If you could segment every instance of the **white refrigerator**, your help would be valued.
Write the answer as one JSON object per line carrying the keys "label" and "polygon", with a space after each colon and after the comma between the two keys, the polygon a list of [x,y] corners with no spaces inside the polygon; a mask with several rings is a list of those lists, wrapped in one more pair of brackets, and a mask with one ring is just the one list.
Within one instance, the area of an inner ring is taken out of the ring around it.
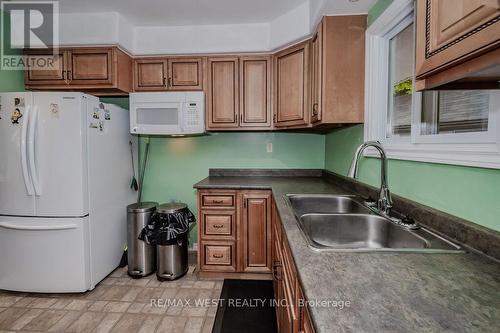
{"label": "white refrigerator", "polygon": [[0,93],[0,289],[33,292],[82,292],[91,289],[118,266],[126,240],[126,206],[135,201],[135,194],[129,186],[132,175],[128,111],[113,105],[100,103],[97,97],[74,92],[17,92],[13,93]]}

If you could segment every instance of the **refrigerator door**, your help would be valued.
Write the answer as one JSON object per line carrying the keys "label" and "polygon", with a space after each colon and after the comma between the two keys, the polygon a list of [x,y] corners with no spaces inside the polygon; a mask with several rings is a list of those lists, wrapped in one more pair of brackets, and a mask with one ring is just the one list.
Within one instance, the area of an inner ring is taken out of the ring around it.
{"label": "refrigerator door", "polygon": [[82,93],[52,93],[33,93],[33,110],[30,121],[36,127],[28,133],[28,153],[35,195],[35,210],[36,216],[47,217],[80,217],[88,215],[87,154],[87,136],[85,108],[88,99]]}
{"label": "refrigerator door", "polygon": [[0,289],[30,292],[82,292],[92,288],[90,277],[88,240],[89,228],[88,218],[58,218],[10,217],[0,216]]}
{"label": "refrigerator door", "polygon": [[0,215],[8,215],[31,216],[35,215],[35,206],[34,191],[29,171],[27,155],[27,142],[29,130],[29,119],[31,106],[32,93],[28,92],[20,92],[18,93],[0,93],[0,207]]}

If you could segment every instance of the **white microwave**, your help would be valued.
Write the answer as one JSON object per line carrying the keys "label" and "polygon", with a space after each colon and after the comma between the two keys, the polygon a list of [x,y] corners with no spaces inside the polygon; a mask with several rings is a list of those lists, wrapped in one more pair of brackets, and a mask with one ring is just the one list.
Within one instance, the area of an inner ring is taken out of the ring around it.
{"label": "white microwave", "polygon": [[205,132],[204,107],[204,92],[146,92],[142,93],[130,93],[130,133],[135,134],[164,135],[180,135],[199,134]]}

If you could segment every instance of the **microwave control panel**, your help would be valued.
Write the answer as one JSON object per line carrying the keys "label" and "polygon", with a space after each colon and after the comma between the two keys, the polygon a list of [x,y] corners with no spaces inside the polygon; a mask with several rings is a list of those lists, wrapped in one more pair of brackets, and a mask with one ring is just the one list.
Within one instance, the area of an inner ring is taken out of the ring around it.
{"label": "microwave control panel", "polygon": [[195,127],[200,125],[200,120],[201,122],[200,115],[200,106],[195,102],[188,102],[186,106],[185,120],[185,124],[189,127]]}

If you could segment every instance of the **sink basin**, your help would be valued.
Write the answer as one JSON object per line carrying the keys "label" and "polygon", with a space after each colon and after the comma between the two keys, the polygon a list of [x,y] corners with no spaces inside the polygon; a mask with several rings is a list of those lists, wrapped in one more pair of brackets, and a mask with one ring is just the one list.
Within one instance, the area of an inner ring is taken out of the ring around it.
{"label": "sink basin", "polygon": [[309,195],[291,194],[287,196],[289,201],[296,214],[300,216],[304,214],[313,213],[322,213],[345,214],[360,214],[364,213],[369,214],[371,210],[354,199],[356,198],[352,196],[324,195]]}
{"label": "sink basin", "polygon": [[386,217],[377,214],[363,204],[361,199],[351,196],[319,195],[287,195],[286,199],[293,210],[300,228],[309,246],[315,250],[322,251],[357,252],[385,251],[390,252],[454,252],[461,251],[460,247],[448,241],[423,227],[415,230],[408,230],[396,224]]}

